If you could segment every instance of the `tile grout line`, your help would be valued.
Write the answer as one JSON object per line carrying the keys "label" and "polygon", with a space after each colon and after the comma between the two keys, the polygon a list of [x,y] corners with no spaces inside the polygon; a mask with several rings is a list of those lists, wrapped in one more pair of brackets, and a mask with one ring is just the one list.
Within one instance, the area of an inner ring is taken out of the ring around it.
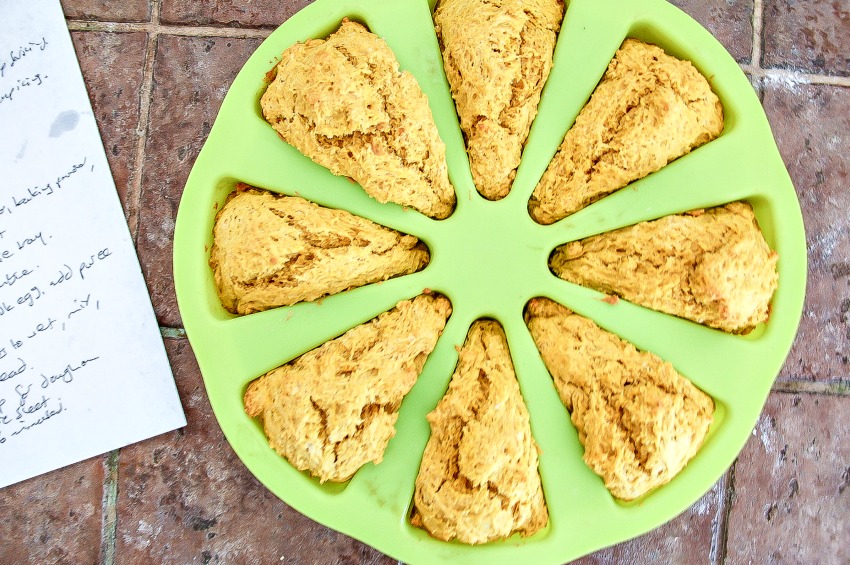
{"label": "tile grout line", "polygon": [[712,565],[722,565],[725,558],[725,547],[727,535],[727,513],[725,512],[730,470],[727,470],[722,476],[718,482],[718,504],[714,519],[712,520],[711,529],[712,533],[709,551],[708,560]]}
{"label": "tile grout line", "polygon": [[775,382],[770,392],[790,394],[810,394],[836,396],[850,397],[850,378],[840,378],[836,380],[825,382],[820,382],[808,380],[797,380]]}
{"label": "tile grout line", "polygon": [[802,84],[811,84],[831,86],[850,87],[850,76],[831,76],[806,73],[785,69],[765,69],[747,64],[740,64],[741,69],[746,73],[754,77],[776,82]]}
{"label": "tile grout line", "polygon": [[729,530],[729,520],[736,496],[735,489],[735,479],[736,473],[737,457],[724,476],[721,494],[721,499],[717,514],[718,525],[716,534],[713,540],[710,555],[710,560],[713,564],[722,565],[727,561]]}
{"label": "tile grout line", "polygon": [[168,327],[160,326],[159,330],[162,337],[169,339],[183,339],[187,337],[185,329],[181,327]]}
{"label": "tile grout line", "polygon": [[118,485],[118,464],[120,449],[116,449],[108,453],[104,463],[105,476],[103,485],[101,541],[100,554],[100,565],[114,565],[115,560],[117,533],[117,507]]}
{"label": "tile grout line", "polygon": [[753,42],[751,58],[751,65],[757,69],[761,69],[763,22],[763,17],[764,11],[763,0],[754,0],[753,13]]}
{"label": "tile grout line", "polygon": [[152,17],[152,22],[128,23],[95,21],[97,20],[68,20],[69,29],[73,31],[95,31],[124,33],[137,32],[143,32],[155,35],[174,35],[194,37],[258,38],[264,39],[273,31],[275,27],[261,28],[241,28],[206,26],[186,26],[154,22]]}
{"label": "tile grout line", "polygon": [[[131,181],[131,190],[136,203],[133,213],[131,229],[133,240],[137,240],[141,218],[144,158],[147,139],[153,83],[153,73],[158,40],[158,35],[155,29],[147,33],[147,38],[142,83],[140,91],[139,116],[136,132],[138,137]],[[155,1],[152,5],[151,19],[155,21],[158,17],[159,5]]]}

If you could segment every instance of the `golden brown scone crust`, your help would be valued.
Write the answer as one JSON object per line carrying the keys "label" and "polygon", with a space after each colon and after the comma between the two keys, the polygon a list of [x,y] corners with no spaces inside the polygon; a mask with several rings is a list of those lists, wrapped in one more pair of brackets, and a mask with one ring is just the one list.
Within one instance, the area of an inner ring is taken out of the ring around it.
{"label": "golden brown scone crust", "polygon": [[402,400],[415,382],[444,327],[452,309],[447,298],[437,295],[423,294],[412,300],[401,302],[394,308],[253,381],[244,395],[244,405],[248,416],[260,418],[271,447],[299,470],[307,470],[322,481],[345,482],[363,465],[370,461],[380,464],[386,446],[395,433],[394,426]]}
{"label": "golden brown scone crust", "polygon": [[275,76],[260,100],[264,116],[282,138],[314,161],[330,169],[334,174],[347,176],[358,182],[369,195],[381,202],[393,202],[414,208],[431,217],[445,219],[453,210],[455,199],[454,190],[448,179],[444,144],[440,138],[426,97],[410,73],[400,71],[396,58],[385,42],[357,23],[343,19],[340,29],[324,40],[315,39],[294,45],[284,51]]}
{"label": "golden brown scone crust", "polygon": [[609,232],[558,247],[552,255],[550,267],[562,279],[621,297],[635,303],[732,333],[749,333],[757,324],[768,321],[769,302],[777,286],[777,254],[768,247],[749,204],[737,201],[724,206],[688,214],[674,215]]}
{"label": "golden brown scone crust", "polygon": [[435,538],[475,544],[508,537],[516,531],[528,537],[546,525],[548,516],[539,477],[537,447],[531,433],[528,413],[516,379],[504,332],[496,321],[477,321],[472,326],[460,354],[459,361],[446,394],[428,418],[432,432],[426,447],[415,487],[412,523],[427,530]]}
{"label": "golden brown scone crust", "polygon": [[435,25],[443,56],[444,66],[465,136],[473,180],[479,193],[491,200],[503,198],[509,192],[531,124],[536,114],[541,92],[551,68],[554,48],[564,13],[563,0],[440,0],[434,14]]}
{"label": "golden brown scone crust", "polygon": [[345,211],[322,207],[298,197],[284,196],[242,185],[230,198],[216,217],[210,262],[214,275],[214,281],[224,308],[233,313],[246,314],[317,298],[419,270],[429,262],[428,249],[414,237],[397,232]]}
{"label": "golden brown scone crust", "polygon": [[687,61],[681,61],[664,53],[660,48],[628,38],[619,49],[588,103],[581,111],[533,193],[529,205],[531,216],[541,224],[550,224],[661,168],[671,161],[718,136],[724,127],[722,105],[705,78]]}
{"label": "golden brown scone crust", "polygon": [[585,450],[584,460],[602,479],[613,496],[625,500],[634,499],[671,480],[696,453],[703,442],[712,421],[714,406],[712,399],[679,374],[672,366],[651,353],[638,351],[630,344],[549,299],[538,298],[531,301],[526,312],[526,321],[543,359],[552,376],[561,399],[569,411]]}

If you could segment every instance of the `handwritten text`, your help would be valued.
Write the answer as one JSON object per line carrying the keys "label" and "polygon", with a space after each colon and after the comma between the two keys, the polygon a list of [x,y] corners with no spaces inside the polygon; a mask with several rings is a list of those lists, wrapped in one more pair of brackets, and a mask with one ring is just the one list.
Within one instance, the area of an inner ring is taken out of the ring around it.
{"label": "handwritten text", "polygon": [[48,45],[47,39],[43,37],[35,41],[30,41],[25,44],[13,49],[8,52],[8,57],[4,56],[0,57],[0,78],[5,78],[7,68],[11,69],[28,55],[34,51],[44,51]]}

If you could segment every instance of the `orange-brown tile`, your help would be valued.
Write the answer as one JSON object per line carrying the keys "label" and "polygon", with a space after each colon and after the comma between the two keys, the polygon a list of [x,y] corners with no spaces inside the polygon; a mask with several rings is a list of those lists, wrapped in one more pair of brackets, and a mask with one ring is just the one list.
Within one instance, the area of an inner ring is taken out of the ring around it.
{"label": "orange-brown tile", "polygon": [[0,492],[0,563],[9,564],[46,563],[98,563],[100,554],[104,468],[104,457],[96,457],[4,488]]}
{"label": "orange-brown tile", "polygon": [[846,424],[850,416],[850,396],[828,396],[773,393],[752,435],[735,466],[734,482],[735,498],[729,517],[727,561],[730,565],[754,563],[850,563],[850,546],[847,542],[850,525],[850,433]]}
{"label": "orange-brown tile", "polygon": [[142,22],[150,20],[151,4],[154,0],[130,0],[118,2],[106,0],[62,0],[62,4],[66,17],[70,19],[77,19],[116,22]]}
{"label": "orange-brown tile", "polygon": [[813,73],[845,76],[850,75],[850,4],[845,0],[766,0],[764,6],[764,44],[762,66],[797,69]]}
{"label": "orange-brown tile", "polygon": [[260,0],[249,2],[241,2],[234,0],[217,0],[206,2],[187,0],[163,0],[160,17],[164,23],[199,25],[219,25],[233,27],[277,27],[301,8],[311,3],[310,0]]}
{"label": "orange-brown tile", "polygon": [[724,46],[737,61],[744,63],[751,61],[753,37],[752,17],[754,6],[753,0],[671,0],[671,3],[682,9],[712,33]]}
{"label": "orange-brown tile", "polygon": [[137,195],[129,191],[129,184],[134,167],[139,139],[140,92],[143,80],[144,62],[147,44],[147,35],[141,32],[131,33],[85,32],[72,32],[72,37],[91,101],[113,177],[127,217],[134,224],[138,207]]}

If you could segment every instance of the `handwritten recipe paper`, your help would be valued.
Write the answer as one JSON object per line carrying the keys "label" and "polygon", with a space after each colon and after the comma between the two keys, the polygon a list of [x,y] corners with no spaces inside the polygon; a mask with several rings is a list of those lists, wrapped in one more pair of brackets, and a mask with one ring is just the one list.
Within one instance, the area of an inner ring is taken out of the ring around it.
{"label": "handwritten recipe paper", "polygon": [[157,324],[110,171],[59,0],[1,0],[0,5],[0,227],[0,487],[169,431],[186,424]]}

